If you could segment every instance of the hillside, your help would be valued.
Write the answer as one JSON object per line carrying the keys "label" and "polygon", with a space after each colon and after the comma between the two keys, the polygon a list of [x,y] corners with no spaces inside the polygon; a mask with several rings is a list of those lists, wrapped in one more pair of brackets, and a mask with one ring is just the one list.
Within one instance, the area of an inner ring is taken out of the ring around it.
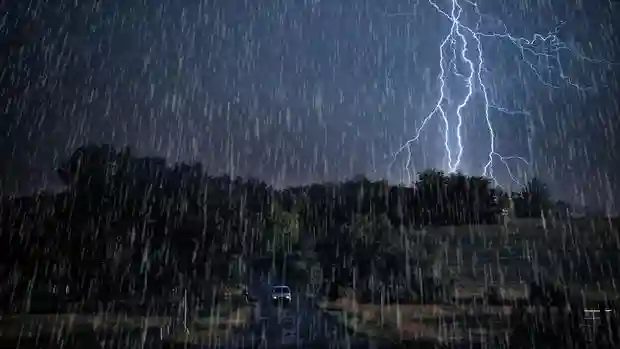
{"label": "hillside", "polygon": [[561,220],[518,219],[498,225],[486,225],[451,227],[434,227],[423,230],[418,233],[419,244],[436,246],[436,263],[443,263],[443,275],[456,279],[460,297],[482,296],[488,287],[495,286],[506,292],[507,298],[526,297],[529,285],[546,280],[567,287],[573,297],[583,295],[593,299],[618,298],[618,284],[620,273],[614,266],[620,263],[618,251],[618,220],[609,220],[581,218]]}

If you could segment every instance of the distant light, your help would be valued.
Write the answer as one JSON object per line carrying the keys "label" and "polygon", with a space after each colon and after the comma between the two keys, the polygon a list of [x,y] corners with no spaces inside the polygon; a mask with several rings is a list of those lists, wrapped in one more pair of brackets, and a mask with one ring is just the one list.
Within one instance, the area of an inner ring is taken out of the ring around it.
{"label": "distant light", "polygon": [[[585,309],[584,312],[589,313],[600,313],[600,310],[598,309]],[[612,312],[612,310],[610,309],[605,309],[605,312]]]}

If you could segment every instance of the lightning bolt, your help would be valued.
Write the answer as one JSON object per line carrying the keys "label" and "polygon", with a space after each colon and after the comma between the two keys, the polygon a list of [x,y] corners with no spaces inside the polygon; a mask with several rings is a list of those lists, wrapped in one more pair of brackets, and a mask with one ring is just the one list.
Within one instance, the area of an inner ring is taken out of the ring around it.
{"label": "lightning bolt", "polygon": [[[529,160],[519,155],[503,156],[496,150],[497,136],[491,120],[491,109],[509,115],[532,116],[528,111],[513,110],[494,104],[489,95],[489,87],[486,85],[484,75],[488,70],[485,66],[483,39],[503,40],[515,46],[520,53],[520,61],[527,65],[542,84],[551,88],[559,88],[563,84],[582,91],[592,88],[581,85],[572,80],[565,72],[560,59],[560,53],[566,50],[582,60],[594,63],[602,63],[615,64],[607,61],[591,59],[565,43],[559,38],[558,33],[562,23],[546,34],[537,33],[530,39],[510,34],[506,25],[501,21],[481,12],[478,4],[471,0],[448,0],[451,5],[449,11],[443,9],[433,0],[427,0],[431,6],[451,23],[450,30],[439,44],[439,95],[434,107],[416,130],[414,136],[402,145],[393,155],[393,159],[389,166],[391,167],[401,153],[407,151],[406,170],[410,184],[413,180],[411,171],[412,145],[417,142],[428,123],[435,117],[440,117],[444,127],[444,148],[449,172],[456,172],[460,167],[464,150],[462,130],[463,124],[463,111],[476,93],[480,93],[484,102],[484,115],[490,140],[488,159],[483,169],[482,175],[491,179],[498,184],[494,174],[494,164],[497,159],[505,166],[511,179],[519,185],[519,182],[510,169],[509,161],[518,160],[530,167]],[[466,92],[465,96],[456,101],[452,100],[447,94],[447,80],[451,77],[459,78],[463,82]],[[484,18],[491,18],[504,29],[499,32],[485,32],[480,29]],[[477,19],[475,26],[466,25],[461,18],[464,6],[468,6]],[[445,107],[445,103],[452,103],[457,105],[455,113],[456,125],[450,124],[454,117],[449,117]],[[547,79],[538,67],[542,61],[548,73],[555,72],[557,83]],[[456,136],[456,149],[450,145],[450,133],[453,128]],[[457,66],[457,59],[467,68],[465,73],[460,72]],[[389,16],[410,14],[396,13]]]}

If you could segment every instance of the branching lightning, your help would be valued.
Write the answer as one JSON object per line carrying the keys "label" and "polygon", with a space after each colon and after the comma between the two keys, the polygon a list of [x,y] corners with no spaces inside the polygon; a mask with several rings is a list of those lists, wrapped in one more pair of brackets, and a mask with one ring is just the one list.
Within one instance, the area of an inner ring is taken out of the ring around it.
{"label": "branching lightning", "polygon": [[[390,166],[402,152],[407,152],[406,169],[409,181],[412,182],[411,165],[412,145],[420,139],[421,134],[431,119],[438,116],[443,124],[444,147],[448,170],[453,173],[460,169],[464,150],[462,130],[463,126],[463,110],[468,107],[473,96],[479,93],[484,101],[484,115],[490,139],[488,159],[481,175],[494,179],[494,163],[497,159],[504,165],[513,181],[519,183],[511,171],[508,161],[519,160],[529,166],[529,161],[520,155],[502,156],[496,149],[497,136],[489,114],[492,109],[508,115],[518,115],[531,116],[528,111],[511,110],[496,104],[490,98],[489,88],[486,84],[484,74],[488,72],[485,66],[483,39],[503,40],[515,46],[520,51],[520,60],[527,65],[542,84],[551,88],[561,87],[559,83],[581,90],[586,90],[590,88],[574,82],[565,72],[560,59],[560,53],[566,50],[582,60],[594,63],[610,63],[589,58],[570,47],[559,38],[558,31],[562,23],[551,32],[544,34],[536,34],[530,39],[514,36],[508,32],[507,26],[497,19],[492,19],[504,28],[501,32],[481,32],[482,20],[491,17],[481,12],[477,3],[472,0],[448,0],[451,5],[449,11],[443,9],[433,0],[425,0],[437,11],[451,23],[450,29],[439,45],[439,95],[434,107],[416,130],[414,136],[398,149]],[[466,92],[465,96],[455,101],[447,95],[447,80],[450,76],[461,79]],[[466,6],[478,18],[474,27],[467,25],[461,17],[464,11],[462,6]],[[558,83],[546,79],[537,66],[544,62],[544,68],[549,72],[554,72]],[[456,105],[455,115],[448,117],[446,103]],[[455,129],[456,147],[450,145],[450,131]],[[460,72],[457,66],[457,59],[466,67],[466,72]]]}

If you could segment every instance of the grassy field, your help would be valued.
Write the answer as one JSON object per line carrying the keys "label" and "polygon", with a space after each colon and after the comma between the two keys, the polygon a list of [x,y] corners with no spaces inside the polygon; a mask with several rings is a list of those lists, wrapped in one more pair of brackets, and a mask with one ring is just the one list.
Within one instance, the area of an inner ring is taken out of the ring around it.
{"label": "grassy field", "polygon": [[420,341],[441,343],[466,341],[471,342],[483,342],[490,336],[502,336],[510,329],[509,322],[511,309],[507,307],[485,307],[475,308],[462,306],[440,305],[395,305],[360,304],[352,300],[343,298],[335,302],[321,303],[320,307],[346,324],[349,328],[374,338],[393,342],[410,341]]}
{"label": "grassy field", "polygon": [[[528,296],[530,283],[541,279],[565,286],[573,297],[580,298],[588,302],[617,299],[619,295],[616,286],[620,271],[612,266],[620,264],[618,229],[618,221],[601,219],[551,220],[530,219],[509,221],[502,225],[484,226],[438,227],[412,233],[410,238],[412,254],[419,256],[418,264],[439,263],[445,280],[454,280],[454,295],[457,300],[483,299],[490,287],[497,288],[505,300],[525,300]],[[335,302],[323,303],[319,305],[355,330],[372,336],[395,341],[422,339],[438,342],[482,341],[491,337],[502,338],[509,332],[512,308],[507,306],[435,305],[398,305],[360,304],[349,298],[342,298]]]}
{"label": "grassy field", "polygon": [[[205,345],[209,347],[231,342],[238,331],[242,331],[252,318],[253,306],[246,305],[238,308],[225,316],[193,319],[189,324],[189,331],[174,326],[178,319],[167,317],[150,317],[110,316],[106,314],[88,315],[63,314],[45,315],[22,315],[3,319],[0,325],[0,337],[5,339],[14,338],[20,338],[55,337],[61,333],[69,333],[75,337],[81,337],[87,340],[94,338],[96,333],[139,333],[146,330],[156,337],[160,336],[165,340],[177,343],[188,343]],[[170,326],[175,329],[171,332],[167,330]]]}
{"label": "grassy field", "polygon": [[26,338],[47,335],[51,336],[60,332],[88,336],[97,333],[149,331],[149,332],[175,342],[189,342],[209,345],[230,339],[236,331],[243,330],[252,319],[254,309],[254,305],[248,304],[243,296],[236,289],[232,288],[225,298],[220,300],[216,305],[206,302],[189,309],[186,315],[179,303],[159,313],[155,311],[133,311],[130,305],[125,304],[115,309],[109,308],[100,308],[96,311],[84,312],[83,306],[76,305],[75,308],[81,308],[82,313],[34,314],[22,314],[3,317],[0,321],[0,337]]}
{"label": "grassy field", "polygon": [[205,345],[209,347],[213,347],[222,345],[226,343],[234,342],[236,334],[242,331],[245,331],[247,327],[253,319],[254,310],[254,306],[250,305],[244,305],[225,315],[216,317],[197,318],[192,321],[189,333],[181,332],[177,333],[174,339],[175,342]]}
{"label": "grassy field", "polygon": [[490,285],[505,290],[508,298],[518,298],[523,296],[527,285],[541,277],[550,282],[555,282],[568,286],[573,294],[585,293],[587,297],[614,298],[618,296],[616,285],[620,272],[615,266],[620,262],[618,231],[617,222],[604,220],[589,220],[582,219],[565,221],[519,220],[496,226],[473,226],[433,228],[420,235],[417,239],[425,246],[434,246],[436,258],[441,261],[445,275],[455,279],[463,297],[482,292]]}

